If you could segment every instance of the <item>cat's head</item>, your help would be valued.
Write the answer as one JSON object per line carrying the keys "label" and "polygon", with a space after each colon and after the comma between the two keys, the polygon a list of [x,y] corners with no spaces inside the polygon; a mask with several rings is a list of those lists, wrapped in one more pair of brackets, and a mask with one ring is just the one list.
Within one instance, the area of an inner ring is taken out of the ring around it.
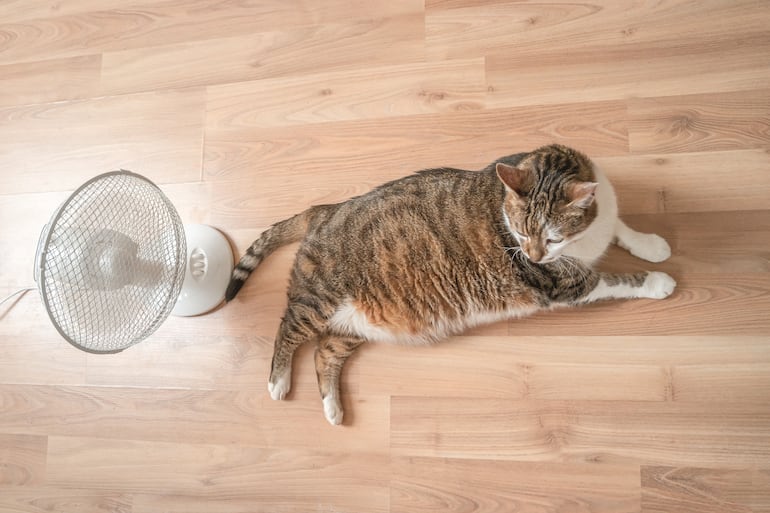
{"label": "cat's head", "polygon": [[526,257],[532,262],[544,264],[558,259],[570,244],[580,239],[597,214],[595,195],[597,184],[590,160],[579,152],[559,145],[550,145],[532,152],[514,167],[501,162],[496,164],[497,175],[505,185],[506,193],[503,208],[506,225],[518,242]]}

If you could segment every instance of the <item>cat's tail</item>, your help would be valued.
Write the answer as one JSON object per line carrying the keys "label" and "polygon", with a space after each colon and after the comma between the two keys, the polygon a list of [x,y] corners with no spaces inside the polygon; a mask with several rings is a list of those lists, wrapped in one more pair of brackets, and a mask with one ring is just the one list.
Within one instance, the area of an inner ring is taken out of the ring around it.
{"label": "cat's tail", "polygon": [[295,242],[301,241],[311,226],[328,218],[338,205],[321,205],[312,207],[301,213],[283,221],[278,222],[262,233],[260,237],[252,243],[233,270],[230,281],[225,294],[225,300],[229,302],[235,297],[249,276],[259,265],[262,261],[279,247]]}

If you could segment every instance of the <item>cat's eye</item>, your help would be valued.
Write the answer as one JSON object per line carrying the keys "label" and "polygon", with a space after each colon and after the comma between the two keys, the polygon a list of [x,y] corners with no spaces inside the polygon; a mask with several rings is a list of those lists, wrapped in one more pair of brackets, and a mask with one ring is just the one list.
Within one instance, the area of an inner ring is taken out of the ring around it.
{"label": "cat's eye", "polygon": [[564,239],[547,239],[546,241],[546,245],[554,244],[558,244],[562,242],[563,242]]}

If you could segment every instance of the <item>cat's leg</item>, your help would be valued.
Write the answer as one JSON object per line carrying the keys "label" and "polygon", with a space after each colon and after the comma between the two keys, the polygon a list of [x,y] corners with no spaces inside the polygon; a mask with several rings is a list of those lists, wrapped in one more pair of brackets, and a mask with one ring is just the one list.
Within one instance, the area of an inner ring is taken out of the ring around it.
{"label": "cat's leg", "polygon": [[665,273],[659,272],[646,272],[622,274],[596,272],[591,277],[594,285],[587,288],[581,296],[577,298],[576,303],[588,303],[601,300],[610,299],[641,298],[662,299],[669,296],[677,286],[675,280]]}
{"label": "cat's leg", "polygon": [[361,339],[350,337],[329,336],[320,340],[315,355],[315,362],[320,394],[323,401],[324,413],[327,420],[333,425],[341,424],[343,416],[343,410],[340,399],[339,381],[342,368],[347,359],[360,344],[364,343]]}
{"label": "cat's leg", "polygon": [[287,307],[276,337],[268,386],[271,397],[275,400],[283,400],[290,390],[291,386],[292,361],[295,350],[303,343],[317,340],[326,329],[328,323],[319,312],[302,301],[291,301]]}
{"label": "cat's leg", "polygon": [[667,242],[661,237],[655,234],[637,232],[626,225],[623,221],[618,218],[615,225],[615,241],[617,245],[625,249],[638,258],[652,262],[661,262],[667,259],[671,256],[671,249]]}

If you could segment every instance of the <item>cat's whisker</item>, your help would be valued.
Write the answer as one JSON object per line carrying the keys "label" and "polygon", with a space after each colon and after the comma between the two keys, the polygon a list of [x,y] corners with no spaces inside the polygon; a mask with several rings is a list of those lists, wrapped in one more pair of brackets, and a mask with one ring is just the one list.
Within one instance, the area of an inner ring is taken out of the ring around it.
{"label": "cat's whisker", "polygon": [[518,259],[518,258],[521,253],[522,255],[522,251],[520,247],[503,247],[504,251],[505,254],[510,256],[512,264],[513,263]]}

